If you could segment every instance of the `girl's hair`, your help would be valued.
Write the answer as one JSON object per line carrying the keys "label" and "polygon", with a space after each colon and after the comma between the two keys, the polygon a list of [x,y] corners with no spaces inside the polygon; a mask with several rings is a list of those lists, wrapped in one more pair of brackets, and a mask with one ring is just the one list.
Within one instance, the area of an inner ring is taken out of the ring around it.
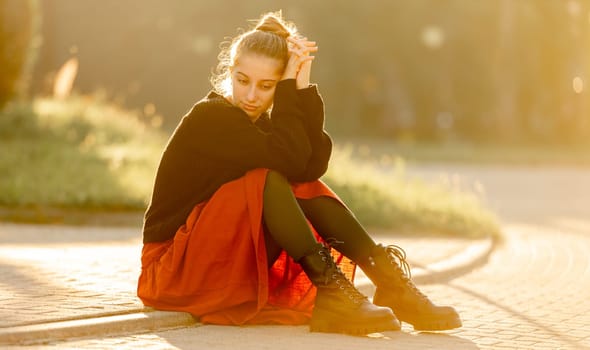
{"label": "girl's hair", "polygon": [[231,94],[231,69],[236,63],[240,56],[251,53],[277,59],[283,63],[283,69],[286,65],[289,57],[288,50],[287,38],[291,36],[298,36],[297,30],[293,24],[285,21],[282,17],[281,11],[263,14],[254,28],[237,36],[230,42],[222,43],[222,49],[218,57],[219,61],[216,71],[211,78],[211,82],[215,91],[220,94],[225,95]]}

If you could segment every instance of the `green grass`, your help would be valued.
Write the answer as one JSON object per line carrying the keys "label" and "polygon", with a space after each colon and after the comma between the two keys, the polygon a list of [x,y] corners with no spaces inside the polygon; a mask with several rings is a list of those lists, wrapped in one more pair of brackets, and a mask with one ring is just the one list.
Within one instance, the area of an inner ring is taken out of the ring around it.
{"label": "green grass", "polygon": [[[157,165],[167,137],[163,131],[151,125],[159,122],[160,117],[121,109],[96,97],[73,96],[65,100],[37,99],[30,104],[11,104],[0,115],[0,219],[16,221],[41,222],[139,224],[149,198]],[[410,178],[404,172],[404,162],[398,157],[388,173],[357,160],[350,147],[336,147],[330,169],[324,179],[347,204],[365,226],[395,231],[401,233],[440,234],[468,237],[477,237],[499,234],[499,228],[494,215],[484,208],[476,194],[464,192],[441,185],[426,184]]]}
{"label": "green grass", "polygon": [[338,143],[351,149],[351,155],[355,158],[377,162],[387,161],[392,157],[401,157],[411,163],[431,163],[436,162],[474,164],[500,164],[504,166],[518,165],[535,166],[557,166],[590,167],[590,144],[570,145],[556,145],[524,143],[520,144],[506,144],[502,143],[490,144],[480,144],[464,143],[456,141],[443,143],[420,143],[373,139],[355,139],[347,138],[338,140]]}
{"label": "green grass", "polygon": [[488,236],[500,237],[500,228],[496,216],[485,207],[478,193],[452,188],[444,183],[436,184],[427,183],[408,177],[405,172],[405,161],[400,158],[395,159],[389,167],[377,169],[375,166],[353,159],[350,146],[335,149],[330,168],[324,179],[353,211],[361,223],[373,228],[383,228],[402,233],[419,233],[431,235],[454,235],[473,238]]}
{"label": "green grass", "polygon": [[0,179],[0,207],[21,209],[49,207],[66,209],[81,208],[92,210],[142,210],[147,202],[147,194],[151,189],[155,167],[162,149],[164,138],[160,132],[149,125],[139,113],[129,112],[103,102],[85,97],[73,97],[65,101],[38,99],[29,105],[12,105],[5,109],[0,117],[0,171],[3,175]]}

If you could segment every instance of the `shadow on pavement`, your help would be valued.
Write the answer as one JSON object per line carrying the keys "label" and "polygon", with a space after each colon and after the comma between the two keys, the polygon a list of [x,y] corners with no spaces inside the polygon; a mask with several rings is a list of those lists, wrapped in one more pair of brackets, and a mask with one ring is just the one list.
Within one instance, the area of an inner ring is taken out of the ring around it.
{"label": "shadow on pavement", "polygon": [[159,342],[163,341],[179,349],[193,349],[197,348],[218,349],[295,349],[299,350],[326,349],[376,349],[430,349],[434,348],[457,349],[478,349],[477,345],[470,340],[449,333],[408,332],[407,330],[396,332],[377,333],[364,337],[325,333],[310,333],[307,326],[250,326],[244,327],[203,325],[175,331],[161,332],[155,334]]}

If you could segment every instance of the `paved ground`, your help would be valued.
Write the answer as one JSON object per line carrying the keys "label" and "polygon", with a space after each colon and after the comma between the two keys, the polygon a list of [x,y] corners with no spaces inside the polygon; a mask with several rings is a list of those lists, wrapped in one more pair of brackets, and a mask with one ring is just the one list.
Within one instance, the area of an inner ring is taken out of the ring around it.
{"label": "paved ground", "polygon": [[142,305],[133,294],[139,270],[138,262],[141,247],[138,236],[138,230],[131,228],[91,228],[0,224],[0,239],[3,243],[0,248],[0,327],[5,327],[84,317],[91,315],[126,312],[132,309],[141,309]]}
{"label": "paved ground", "polygon": [[[0,223],[0,239],[3,243],[0,248],[0,328],[28,325],[54,321],[138,311],[144,309],[135,295],[136,282],[140,271],[139,265],[141,245],[140,231],[136,228],[114,228],[20,225]],[[461,252],[473,244],[472,240],[458,239],[450,240],[439,238],[404,238],[382,237],[382,242],[402,244],[411,256],[413,265],[418,267],[444,260]],[[361,274],[357,279],[362,283],[363,279]]]}
{"label": "paved ground", "polygon": [[[452,304],[459,310],[464,320],[463,329],[441,333],[418,333],[405,326],[402,332],[390,332],[372,337],[354,337],[341,335],[309,333],[306,327],[240,327],[198,326],[150,333],[91,338],[46,344],[43,348],[68,349],[78,348],[215,349],[386,349],[394,348],[417,349],[590,349],[590,170],[537,168],[531,169],[458,167],[450,170],[460,175],[454,180],[461,186],[470,186],[477,180],[486,188],[489,203],[502,217],[507,238],[503,245],[497,247],[486,265],[454,279],[419,285],[433,300]],[[78,229],[58,230],[28,226],[0,225],[0,287],[0,328],[16,324],[28,324],[49,319],[137,309],[141,307],[133,295],[139,254],[137,231],[130,229],[114,229],[81,235]],[[415,265],[428,265],[468,248],[468,242],[419,241],[406,238],[398,242],[407,250]],[[415,175],[430,179],[436,178],[441,170],[449,171],[448,167],[431,166],[409,170]]]}

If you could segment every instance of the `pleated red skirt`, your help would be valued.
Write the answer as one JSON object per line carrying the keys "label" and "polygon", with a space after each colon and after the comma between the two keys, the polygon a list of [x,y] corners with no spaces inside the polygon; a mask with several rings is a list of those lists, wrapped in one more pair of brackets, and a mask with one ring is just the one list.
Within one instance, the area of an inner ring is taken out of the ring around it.
{"label": "pleated red skirt", "polygon": [[[195,206],[183,226],[178,229],[174,238],[168,241],[144,244],[142,252],[142,269],[138,284],[138,295],[144,304],[158,309],[189,312],[205,323],[229,325],[258,324],[304,324],[309,321],[315,300],[316,290],[299,265],[283,251],[272,267],[268,268],[262,221],[263,192],[267,169],[255,169],[240,178],[225,184],[208,200]],[[307,199],[319,196],[327,196],[340,199],[320,180],[306,183],[292,184],[292,190],[297,198]],[[334,259],[350,280],[354,277],[355,266],[350,260],[333,250]],[[320,237],[310,224],[312,231],[320,242]]]}

